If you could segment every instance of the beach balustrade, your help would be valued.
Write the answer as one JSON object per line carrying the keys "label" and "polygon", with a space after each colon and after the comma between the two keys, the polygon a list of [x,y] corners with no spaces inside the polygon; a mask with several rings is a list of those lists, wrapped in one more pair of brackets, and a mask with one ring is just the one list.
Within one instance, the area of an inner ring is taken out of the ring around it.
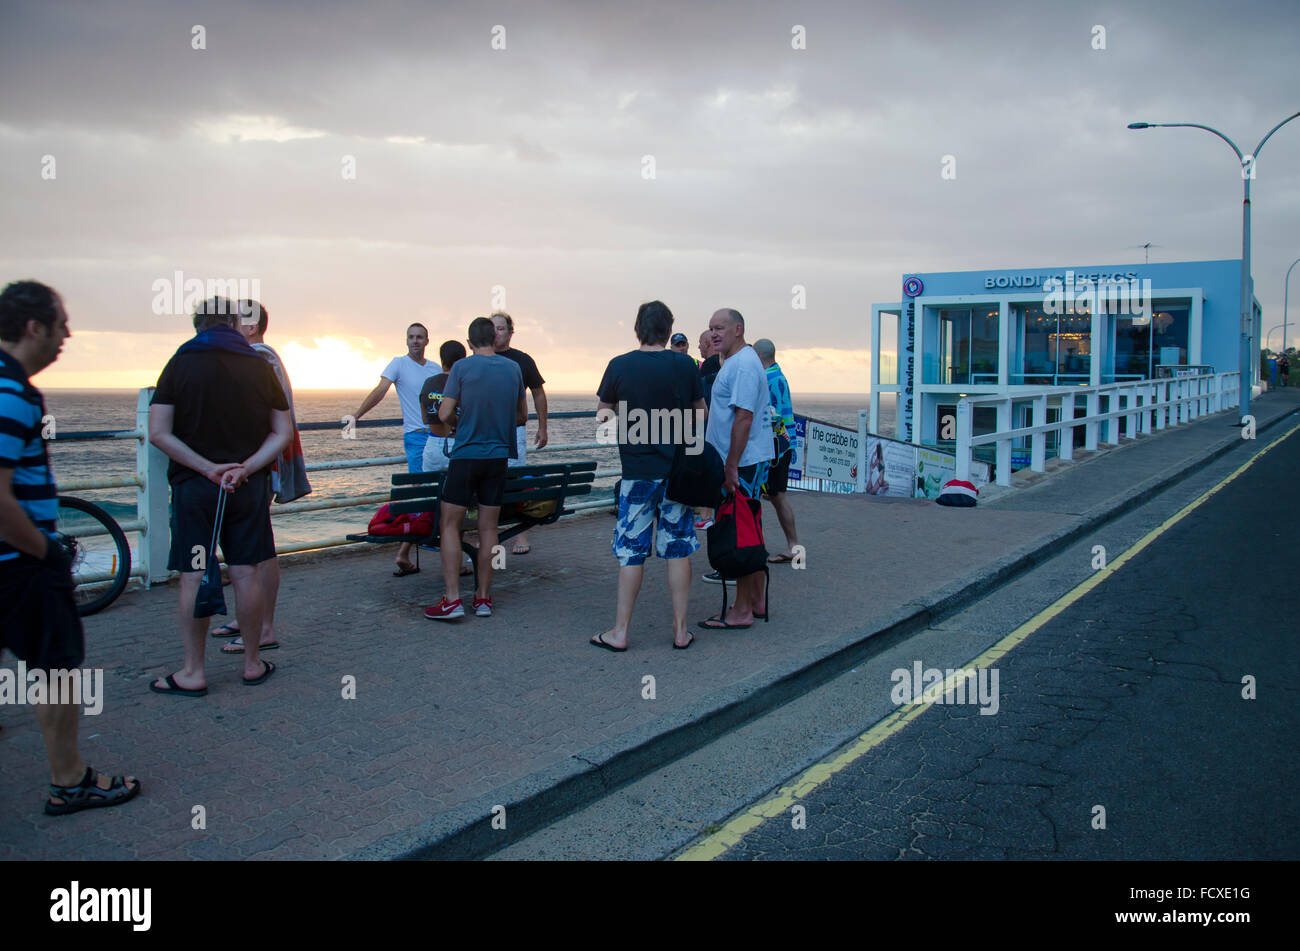
{"label": "beach balustrade", "polygon": [[[1116,445],[1124,438],[1134,438],[1240,406],[1240,374],[1236,372],[1190,374],[1173,378],[1110,383],[1096,386],[1019,388],[1013,393],[961,397],[956,408],[956,470],[958,479],[969,479],[973,447],[993,444],[996,448],[995,483],[1004,487],[1011,484],[1013,442],[1029,440],[1031,472],[1045,472],[1048,434],[1057,434],[1059,460],[1072,461],[1076,428],[1084,427],[1084,450],[1096,451],[1101,443]],[[992,407],[997,411],[994,431],[975,436],[972,429],[974,407]],[[1031,426],[1013,426],[1015,407],[1029,405]],[[1076,415],[1077,399],[1084,398],[1084,415]],[[1059,419],[1048,422],[1049,409],[1058,410]]]}

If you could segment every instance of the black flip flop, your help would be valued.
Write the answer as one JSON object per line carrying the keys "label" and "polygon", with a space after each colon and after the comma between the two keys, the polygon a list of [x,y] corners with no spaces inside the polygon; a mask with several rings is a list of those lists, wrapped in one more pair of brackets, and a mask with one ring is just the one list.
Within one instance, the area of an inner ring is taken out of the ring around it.
{"label": "black flip flop", "polygon": [[627,647],[619,648],[603,641],[603,633],[594,640],[589,639],[588,643],[595,646],[614,652],[625,652]]}
{"label": "black flip flop", "polygon": [[684,645],[677,645],[674,639],[673,648],[681,650],[689,649],[694,642],[695,638],[693,633],[688,631],[689,641]]}
{"label": "black flip flop", "polygon": [[714,617],[698,622],[698,626],[707,630],[716,630],[747,629],[752,627],[752,622],[748,624],[731,624],[726,622],[720,617]]}
{"label": "black flip flop", "polygon": [[177,684],[172,673],[166,676],[165,681],[168,685],[168,689],[160,688],[155,682],[151,682],[149,686],[151,691],[161,694],[171,694],[188,697],[202,697],[208,693],[208,688],[184,688]]}
{"label": "black flip flop", "polygon": [[263,661],[265,668],[264,673],[258,677],[251,679],[245,677],[243,680],[244,685],[249,686],[257,685],[266,681],[275,671],[275,665],[268,661]]}

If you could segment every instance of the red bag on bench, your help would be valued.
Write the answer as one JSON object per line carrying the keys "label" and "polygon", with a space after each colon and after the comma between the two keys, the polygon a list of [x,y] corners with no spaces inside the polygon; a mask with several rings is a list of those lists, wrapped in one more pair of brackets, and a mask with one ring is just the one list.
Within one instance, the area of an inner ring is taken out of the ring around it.
{"label": "red bag on bench", "polygon": [[369,534],[377,536],[402,536],[406,535],[425,536],[432,534],[435,529],[434,514],[425,512],[395,515],[391,514],[389,504],[384,504],[370,521],[368,529]]}

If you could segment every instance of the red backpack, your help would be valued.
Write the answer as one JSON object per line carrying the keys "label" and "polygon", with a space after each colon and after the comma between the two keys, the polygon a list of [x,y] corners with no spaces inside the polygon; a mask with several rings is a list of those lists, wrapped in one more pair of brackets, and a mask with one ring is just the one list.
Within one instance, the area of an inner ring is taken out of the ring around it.
{"label": "red backpack", "polygon": [[[741,490],[727,497],[716,510],[714,523],[708,530],[708,557],[710,565],[725,579],[736,579],[761,571],[765,574],[765,600],[770,586],[770,576],[767,561],[768,553],[763,538],[761,501],[747,497]],[[723,612],[718,616],[725,618],[727,606],[727,585],[723,583]],[[766,622],[771,613],[769,601]]]}
{"label": "red backpack", "polygon": [[370,521],[368,529],[369,534],[377,536],[399,536],[410,535],[420,537],[431,535],[435,530],[435,520],[434,513],[424,512],[395,515],[391,514],[389,504],[384,504]]}

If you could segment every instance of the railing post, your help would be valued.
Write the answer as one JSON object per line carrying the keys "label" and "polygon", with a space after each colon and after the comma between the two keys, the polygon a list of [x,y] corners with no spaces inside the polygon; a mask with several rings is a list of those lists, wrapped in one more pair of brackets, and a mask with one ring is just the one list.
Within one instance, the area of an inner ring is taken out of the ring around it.
{"label": "railing post", "polygon": [[168,462],[167,456],[151,444],[148,438],[149,409],[154,390],[150,387],[139,390],[136,415],[137,445],[137,476],[141,484],[137,489],[137,518],[145,523],[137,554],[144,572],[146,586],[167,581],[168,575],[167,562],[170,544]]}
{"label": "railing post", "polygon": [[[1108,444],[1119,444],[1119,416],[1112,415],[1104,421],[1105,433],[1104,441]],[[1119,410],[1119,403],[1118,390],[1113,388],[1107,392],[1107,407],[1106,412],[1110,414],[1115,413]]]}
{"label": "railing post", "polygon": [[1142,434],[1149,435],[1152,431],[1152,405],[1155,399],[1156,387],[1149,383],[1141,386],[1141,394],[1142,406],[1140,430]]}
{"label": "railing post", "polygon": [[[1030,436],[1031,460],[1030,469],[1034,472],[1045,472],[1045,456],[1046,432],[1035,432]],[[1036,427],[1045,425],[1047,421],[1047,395],[1041,395],[1033,399],[1032,425]]]}
{"label": "railing post", "polygon": [[[1011,438],[1007,436],[996,440],[996,484],[1009,487],[1011,483]],[[996,422],[997,428],[1000,433],[1010,430],[1012,422],[1012,397],[1007,397],[997,404],[997,412]]]}
{"label": "railing post", "polygon": [[1086,401],[1086,413],[1085,418],[1090,421],[1085,423],[1085,451],[1096,451],[1098,447],[1098,423],[1094,420],[1100,411],[1100,394],[1094,389],[1090,389],[1087,394]]}
{"label": "railing post", "polygon": [[[968,398],[961,398],[957,404],[956,415],[955,474],[956,479],[970,481],[971,465],[971,409]],[[860,478],[862,473],[860,467]]]}
{"label": "railing post", "polygon": [[1062,426],[1059,431],[1058,450],[1058,458],[1062,461],[1072,461],[1074,437],[1074,426],[1069,423],[1075,416],[1075,398],[1073,393],[1061,397],[1061,420]]}
{"label": "railing post", "polygon": [[868,426],[870,414],[868,410],[858,410],[858,436],[856,473],[857,473],[854,491],[860,493],[866,493],[867,475],[866,471],[867,459],[867,440]]}

